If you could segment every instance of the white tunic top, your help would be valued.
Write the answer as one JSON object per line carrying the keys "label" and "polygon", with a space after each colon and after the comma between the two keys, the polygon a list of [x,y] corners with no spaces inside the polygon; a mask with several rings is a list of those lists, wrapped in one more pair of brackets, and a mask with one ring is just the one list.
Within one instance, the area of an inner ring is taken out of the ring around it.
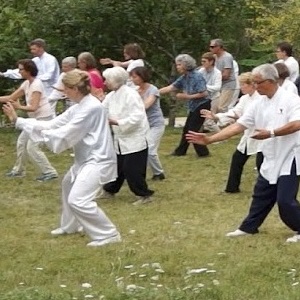
{"label": "white tunic top", "polygon": [[59,153],[65,150],[73,147],[75,155],[74,163],[71,170],[73,181],[83,166],[87,164],[91,164],[101,169],[101,174],[99,179],[100,185],[117,179],[117,162],[106,112],[99,100],[91,95],[86,95],[78,104],[74,105],[51,121],[39,121],[32,119],[17,118],[16,127],[20,128],[29,133],[31,138],[35,141],[43,141],[55,153]]}
{"label": "white tunic top", "polygon": [[[229,123],[232,123],[232,118],[240,118],[245,112],[251,103],[262,100],[262,97],[256,90],[251,96],[248,94],[241,97],[237,105],[225,113],[220,113],[216,114],[219,119],[218,124],[221,126],[225,126]],[[259,147],[262,141],[249,138],[253,135],[255,128],[253,127],[245,130],[243,135],[237,147],[237,148],[241,153],[249,155],[256,154],[260,150]]]}
{"label": "white tunic top", "polygon": [[[260,101],[255,101],[237,121],[240,124],[248,128],[254,127],[258,129],[265,129],[269,130],[278,128],[292,121],[296,121],[300,120],[300,98],[296,95],[284,90],[280,86],[274,96],[270,99],[264,95]],[[270,138],[262,141],[261,148],[264,156],[264,160],[260,170],[261,175],[271,184],[276,184],[279,176],[290,174],[292,162],[295,158],[297,173],[299,176],[300,172],[300,132],[298,131],[292,134]]]}
{"label": "white tunic top", "polygon": [[117,91],[110,92],[104,99],[103,104],[108,109],[108,115],[110,119],[117,120],[119,125],[112,125],[114,144],[116,152],[122,155],[141,151],[147,148],[148,143],[146,137],[149,127],[144,105],[141,96],[133,89],[123,84]]}
{"label": "white tunic top", "polygon": [[298,90],[296,86],[292,81],[287,78],[282,82],[284,83],[280,86],[284,89],[291,92],[296,94],[297,96],[298,94]]}

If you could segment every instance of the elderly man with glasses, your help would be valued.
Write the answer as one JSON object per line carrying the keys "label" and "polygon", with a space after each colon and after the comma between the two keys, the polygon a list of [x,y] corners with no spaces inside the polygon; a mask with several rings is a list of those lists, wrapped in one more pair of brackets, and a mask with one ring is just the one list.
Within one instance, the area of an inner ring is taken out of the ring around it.
{"label": "elderly man with glasses", "polygon": [[254,188],[253,197],[248,215],[244,220],[237,230],[228,233],[227,237],[235,237],[255,234],[276,203],[277,203],[281,220],[296,234],[285,241],[290,242],[300,242],[300,205],[296,198],[298,193],[300,169],[300,147],[299,143],[300,137],[300,100],[299,96],[283,89],[278,84],[278,73],[274,65],[268,64],[264,64],[252,70],[253,80],[259,93],[263,96],[261,101],[257,101],[250,106],[237,122],[227,127],[217,134],[210,136],[201,133],[191,132],[187,135],[187,140],[191,143],[203,144],[206,145],[214,142],[223,140],[240,133],[246,129],[252,127],[256,128],[252,138],[262,141],[261,148],[264,158],[257,181]]}

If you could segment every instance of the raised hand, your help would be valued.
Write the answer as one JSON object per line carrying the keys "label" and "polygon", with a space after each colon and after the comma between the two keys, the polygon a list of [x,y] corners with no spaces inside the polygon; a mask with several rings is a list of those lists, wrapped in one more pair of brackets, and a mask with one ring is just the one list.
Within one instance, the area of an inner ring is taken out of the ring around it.
{"label": "raised hand", "polygon": [[17,115],[15,110],[12,104],[13,103],[8,102],[7,103],[3,105],[3,108],[2,106],[3,111],[10,120],[11,122],[15,122],[16,121],[18,116]]}
{"label": "raised hand", "polygon": [[187,131],[189,132],[185,135],[188,142],[190,143],[197,144],[206,145],[210,143],[209,139],[211,139],[206,134],[202,133],[200,133],[192,131]]}
{"label": "raised hand", "polygon": [[199,111],[201,112],[200,113],[201,117],[202,117],[214,120],[215,119],[215,115],[209,110],[203,109]]}

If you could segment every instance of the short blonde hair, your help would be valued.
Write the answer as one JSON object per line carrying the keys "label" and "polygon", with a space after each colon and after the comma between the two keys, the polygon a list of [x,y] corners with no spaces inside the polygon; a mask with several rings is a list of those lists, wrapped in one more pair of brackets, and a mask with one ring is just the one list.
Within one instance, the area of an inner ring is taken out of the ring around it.
{"label": "short blonde hair", "polygon": [[241,73],[238,77],[240,83],[251,84],[253,84],[253,76],[251,72],[244,72],[246,73]]}
{"label": "short blonde hair", "polygon": [[66,87],[71,88],[77,87],[80,93],[84,94],[85,95],[89,94],[91,90],[89,74],[87,72],[75,69],[75,70],[70,71],[65,74],[62,80],[63,83]]}

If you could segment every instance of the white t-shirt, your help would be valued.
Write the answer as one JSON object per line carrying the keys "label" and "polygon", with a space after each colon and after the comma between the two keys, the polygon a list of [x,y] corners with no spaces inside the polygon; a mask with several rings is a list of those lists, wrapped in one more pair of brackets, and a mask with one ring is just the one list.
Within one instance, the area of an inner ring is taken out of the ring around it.
{"label": "white t-shirt", "polygon": [[37,92],[41,93],[41,97],[40,100],[39,105],[36,111],[32,112],[27,112],[29,117],[38,119],[52,116],[52,112],[45,93],[43,84],[41,80],[37,78],[35,78],[33,82],[30,84],[29,80],[24,81],[21,85],[20,88],[24,91],[25,95],[26,104],[29,105],[31,104],[32,96],[33,92]]}

